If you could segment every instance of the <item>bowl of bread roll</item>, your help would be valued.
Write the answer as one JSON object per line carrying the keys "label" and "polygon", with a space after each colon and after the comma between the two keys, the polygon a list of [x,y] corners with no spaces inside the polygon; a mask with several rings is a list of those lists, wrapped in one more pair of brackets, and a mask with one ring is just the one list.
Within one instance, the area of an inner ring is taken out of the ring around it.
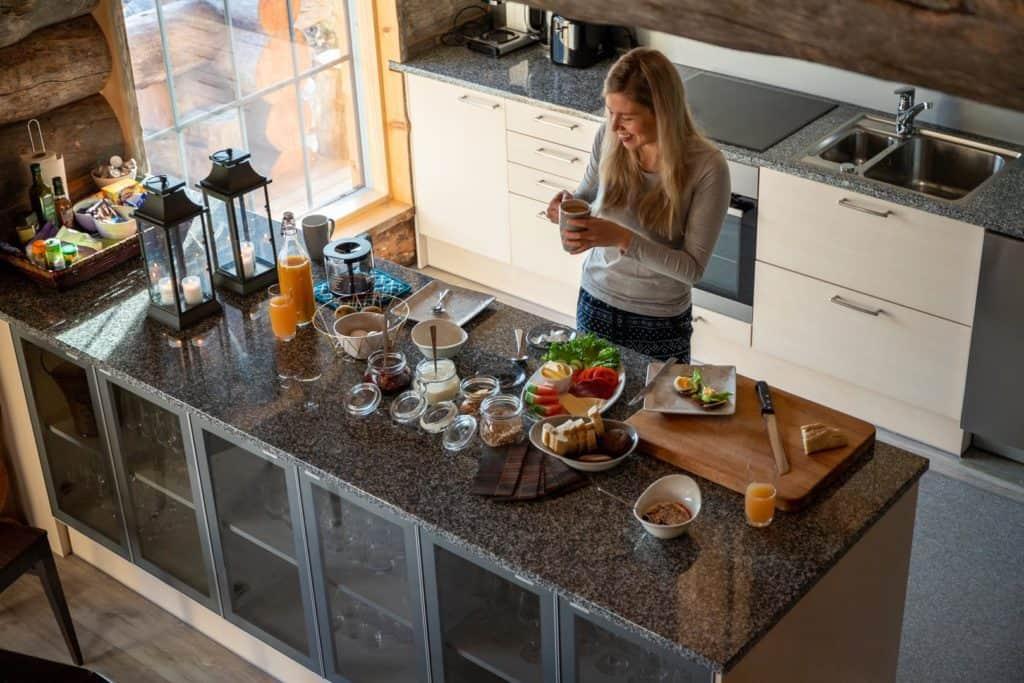
{"label": "bowl of bread roll", "polygon": [[603,418],[595,405],[584,418],[564,415],[550,417],[536,422],[528,433],[531,443],[545,453],[561,461],[572,469],[589,472],[604,471],[618,466],[636,449],[639,439],[636,430],[630,425],[620,421]]}

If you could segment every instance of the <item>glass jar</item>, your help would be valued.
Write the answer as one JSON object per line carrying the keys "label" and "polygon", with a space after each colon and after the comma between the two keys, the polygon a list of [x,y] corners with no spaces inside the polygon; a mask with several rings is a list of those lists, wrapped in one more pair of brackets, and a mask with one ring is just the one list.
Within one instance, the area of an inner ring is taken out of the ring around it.
{"label": "glass jar", "polygon": [[435,361],[431,359],[424,359],[417,364],[416,371],[416,387],[425,397],[428,403],[432,404],[454,400],[459,392],[460,382],[454,362],[449,359],[439,359]]}
{"label": "glass jar", "polygon": [[458,409],[454,403],[450,401],[443,401],[431,405],[424,411],[419,420],[420,427],[428,434],[437,434],[443,432],[454,420],[458,414]]}
{"label": "glass jar", "polygon": [[477,416],[479,413],[480,406],[484,399],[500,393],[500,384],[497,378],[485,375],[477,375],[461,381],[458,402],[460,414]]}
{"label": "glass jar", "polygon": [[411,371],[408,366],[404,353],[398,351],[386,352],[381,349],[370,354],[367,363],[367,367],[363,381],[375,383],[380,389],[382,393],[389,395],[394,394],[408,387],[411,381]]}
{"label": "glass jar", "polygon": [[389,411],[391,418],[397,423],[401,425],[415,425],[426,409],[426,402],[424,398],[418,391],[412,390],[408,390],[394,398],[390,406]]}
{"label": "glass jar", "polygon": [[484,399],[480,407],[480,435],[485,444],[492,447],[498,447],[516,444],[522,441],[525,433],[523,418],[523,403],[519,397],[505,394],[492,396]]}

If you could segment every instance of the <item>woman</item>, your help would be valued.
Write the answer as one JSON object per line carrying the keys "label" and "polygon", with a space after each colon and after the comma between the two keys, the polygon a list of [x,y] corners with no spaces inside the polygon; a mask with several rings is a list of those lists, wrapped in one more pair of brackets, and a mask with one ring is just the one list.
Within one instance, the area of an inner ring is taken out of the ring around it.
{"label": "woman", "polygon": [[603,88],[608,117],[597,133],[587,171],[574,195],[562,191],[549,202],[547,217],[558,223],[558,206],[571,196],[591,202],[591,217],[573,220],[562,234],[563,248],[574,254],[587,251],[577,309],[577,329],[592,332],[622,346],[663,360],[672,356],[687,364],[690,358],[691,314],[691,287],[700,280],[715,246],[730,200],[730,181],[725,157],[696,127],[686,104],[683,84],[675,67],[658,51],[640,47],[623,55],[611,68]]}

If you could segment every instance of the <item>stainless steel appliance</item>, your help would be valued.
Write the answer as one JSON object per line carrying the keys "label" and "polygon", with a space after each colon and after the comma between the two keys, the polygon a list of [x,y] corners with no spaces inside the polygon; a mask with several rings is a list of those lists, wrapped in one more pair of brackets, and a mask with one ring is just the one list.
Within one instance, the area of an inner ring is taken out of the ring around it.
{"label": "stainless steel appliance", "polygon": [[581,68],[589,67],[604,58],[611,55],[614,49],[608,27],[570,19],[554,13],[549,20],[548,36],[551,62],[557,64]]}
{"label": "stainless steel appliance", "polygon": [[973,435],[974,446],[1024,462],[1024,422],[1022,418],[1020,397],[1024,380],[1024,309],[1021,304],[1021,294],[1024,290],[1024,241],[988,231],[985,236],[969,358],[961,427]]}
{"label": "stainless steel appliance", "polygon": [[[532,26],[531,19],[535,20],[531,10],[521,3],[507,3],[502,0],[486,0],[487,4],[493,5],[490,15],[491,27],[478,35],[466,38],[466,45],[469,49],[495,57],[499,57],[517,50],[540,42],[543,26]],[[543,19],[543,12],[539,15]]]}
{"label": "stainless steel appliance", "polygon": [[752,322],[756,238],[758,177],[757,168],[729,161],[732,190],[731,202],[720,235],[702,278],[692,291],[692,300],[695,305],[746,322]]}

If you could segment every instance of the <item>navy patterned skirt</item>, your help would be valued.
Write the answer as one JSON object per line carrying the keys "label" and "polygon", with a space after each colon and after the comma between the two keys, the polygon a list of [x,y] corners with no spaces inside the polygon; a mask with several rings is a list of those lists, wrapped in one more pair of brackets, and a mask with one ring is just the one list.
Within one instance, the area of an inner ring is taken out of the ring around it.
{"label": "navy patterned skirt", "polygon": [[655,317],[635,314],[611,306],[581,289],[579,294],[576,316],[576,327],[581,332],[591,332],[618,345],[661,360],[675,355],[679,363],[688,364],[690,360],[690,343],[692,332],[692,309],[688,308],[682,315],[668,317]]}

